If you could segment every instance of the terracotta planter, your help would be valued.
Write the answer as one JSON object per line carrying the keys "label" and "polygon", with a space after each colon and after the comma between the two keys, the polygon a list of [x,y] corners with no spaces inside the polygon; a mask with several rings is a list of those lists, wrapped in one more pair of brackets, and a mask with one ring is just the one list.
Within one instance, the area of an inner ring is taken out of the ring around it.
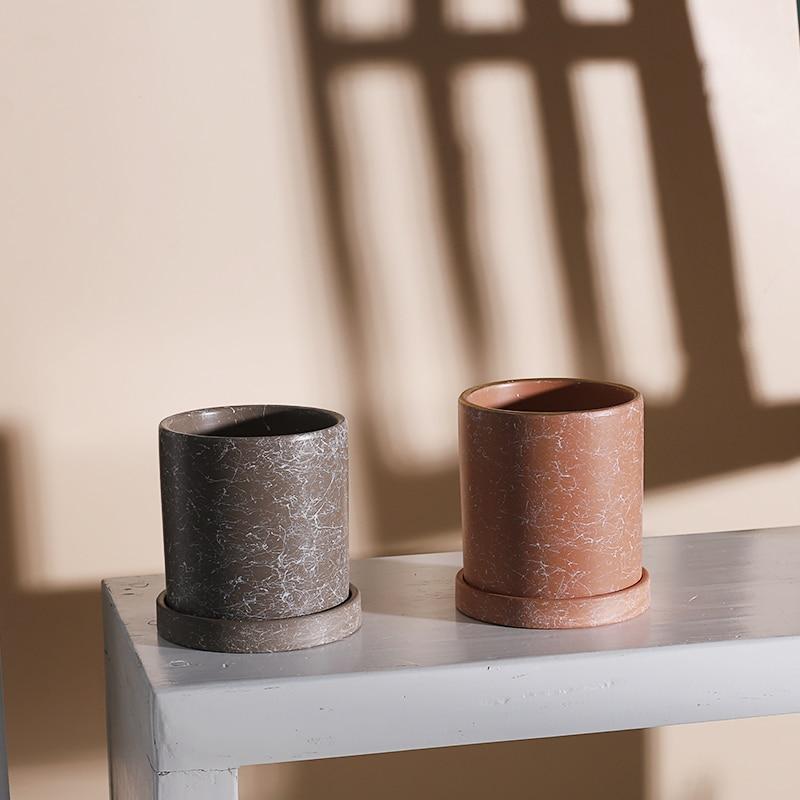
{"label": "terracotta planter", "polygon": [[164,639],[192,648],[228,652],[271,652],[309,647],[340,639],[354,632],[360,625],[360,600],[357,590],[349,584],[348,525],[348,460],[346,420],[339,414],[321,409],[285,406],[241,406],[197,410],[174,415],[160,422],[159,434],[166,590],[158,599],[158,632]]}
{"label": "terracotta planter", "polygon": [[649,604],[649,577],[641,562],[643,473],[643,401],[638,391],[622,385],[567,379],[524,379],[487,384],[464,391],[459,400],[459,427],[464,566],[456,580],[456,605],[461,612],[480,620],[515,627],[542,628],[589,627],[628,619],[645,611]]}

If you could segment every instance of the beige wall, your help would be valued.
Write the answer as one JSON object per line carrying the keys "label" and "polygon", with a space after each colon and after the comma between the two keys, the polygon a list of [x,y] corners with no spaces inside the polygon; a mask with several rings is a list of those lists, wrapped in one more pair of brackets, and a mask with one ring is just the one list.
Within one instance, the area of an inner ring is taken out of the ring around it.
{"label": "beige wall", "polygon": [[[692,0],[685,20],[680,2],[641,5],[656,21],[618,37],[623,59],[559,61],[572,39],[543,16],[532,26],[533,45],[519,47],[520,8],[513,3],[446,2],[448,29],[475,42],[476,60],[447,69],[429,19],[410,48],[392,49],[410,20],[403,2],[327,2],[322,17],[322,42],[373,42],[347,69],[329,69],[335,47],[309,47],[299,2],[10,2],[0,8],[0,554],[3,648],[14,798],[104,797],[102,661],[97,589],[100,577],[161,570],[155,429],[158,419],[177,410],[226,402],[297,402],[337,407],[350,417],[353,429],[353,551],[364,554],[458,547],[453,398],[471,382],[509,375],[582,373],[636,382],[648,399],[648,533],[653,534],[791,524],[800,520],[800,335],[796,324],[800,247],[796,232],[800,111],[796,18],[792,1]],[[463,770],[462,797],[477,796],[488,764],[508,763],[508,780],[583,793],[587,786],[558,784],[564,761],[601,764],[616,797],[691,798],[750,798],[759,774],[778,797],[798,787],[782,744],[799,733],[797,719],[787,718],[568,740],[356,760],[245,772],[243,796],[313,797],[316,787],[359,782],[366,798],[387,778],[400,792],[420,791],[409,776]],[[568,20],[577,25],[621,24],[629,6],[619,0],[572,0],[563,4]]]}

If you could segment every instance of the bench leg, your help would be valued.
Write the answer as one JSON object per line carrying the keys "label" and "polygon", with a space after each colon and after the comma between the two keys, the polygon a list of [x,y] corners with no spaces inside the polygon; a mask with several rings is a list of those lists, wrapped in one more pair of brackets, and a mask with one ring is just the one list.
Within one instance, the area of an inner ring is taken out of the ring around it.
{"label": "bench leg", "polygon": [[238,770],[195,770],[163,773],[153,773],[153,783],[149,794],[137,794],[137,800],[238,800]]}
{"label": "bench leg", "polygon": [[0,800],[8,800],[9,796],[9,792],[7,768],[7,760],[4,727],[4,710],[2,680],[0,676]]}
{"label": "bench leg", "polygon": [[238,800],[238,769],[196,770],[167,772],[154,770],[154,699],[137,658],[132,657],[130,641],[122,624],[105,593],[103,602],[106,676],[106,703],[110,790],[111,800]]}
{"label": "bench leg", "polygon": [[111,783],[111,800],[238,800],[238,770],[195,770],[191,771],[155,772],[146,764],[140,769],[112,772]]}

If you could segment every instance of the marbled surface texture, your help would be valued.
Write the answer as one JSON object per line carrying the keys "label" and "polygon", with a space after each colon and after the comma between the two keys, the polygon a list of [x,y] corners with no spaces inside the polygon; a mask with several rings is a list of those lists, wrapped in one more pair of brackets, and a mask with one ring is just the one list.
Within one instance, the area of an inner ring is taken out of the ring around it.
{"label": "marbled surface texture", "polygon": [[284,406],[241,406],[188,412],[166,419],[159,428],[167,603],[174,610],[199,617],[235,620],[270,620],[308,615],[337,606],[349,597],[348,516],[348,456],[346,420],[333,412]]}
{"label": "marbled surface texture", "polygon": [[[462,398],[459,404],[459,424],[462,518],[464,533],[464,579],[470,586],[489,593],[556,600],[600,595],[631,587],[642,578],[643,401],[635,390],[609,385],[578,381],[537,394],[541,390],[522,381],[502,385],[502,408],[487,408]],[[498,390],[484,388],[484,393],[470,396],[491,400],[490,393]],[[581,408],[582,393],[586,395],[586,407]]]}

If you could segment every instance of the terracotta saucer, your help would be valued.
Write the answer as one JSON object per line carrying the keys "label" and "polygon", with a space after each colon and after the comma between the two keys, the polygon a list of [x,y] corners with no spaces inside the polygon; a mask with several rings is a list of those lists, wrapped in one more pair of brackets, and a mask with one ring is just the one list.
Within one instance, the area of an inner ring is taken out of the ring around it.
{"label": "terracotta saucer", "polygon": [[504,595],[483,591],[465,582],[462,569],[456,575],[456,607],[462,613],[477,620],[510,627],[545,629],[561,629],[593,627],[627,620],[637,616],[647,610],[650,604],[650,577],[647,569],[642,569],[641,579],[631,586],[614,592],[586,597],[555,599]]}

